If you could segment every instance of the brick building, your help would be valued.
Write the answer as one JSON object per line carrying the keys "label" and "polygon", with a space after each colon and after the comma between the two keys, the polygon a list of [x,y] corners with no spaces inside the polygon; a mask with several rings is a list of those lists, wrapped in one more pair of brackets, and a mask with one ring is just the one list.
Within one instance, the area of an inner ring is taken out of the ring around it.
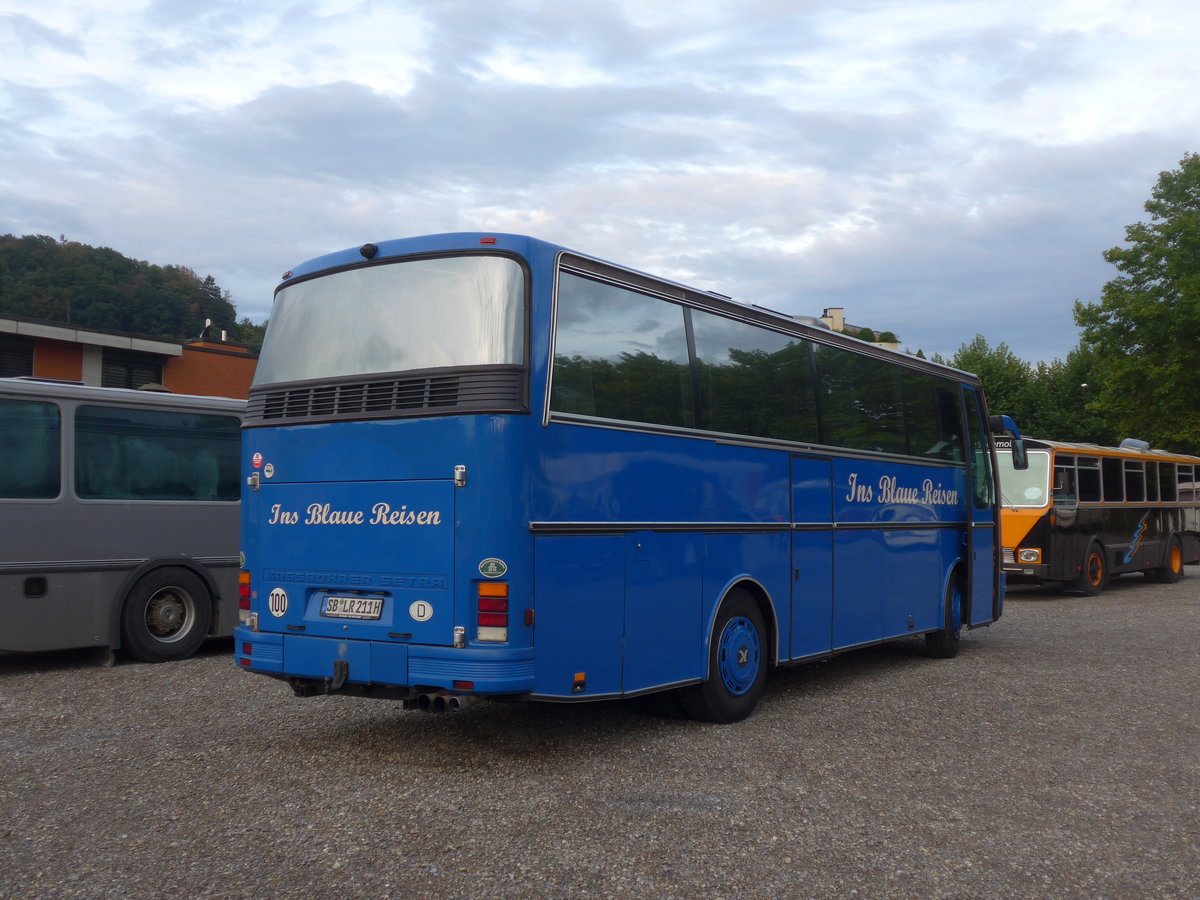
{"label": "brick building", "polygon": [[80,382],[91,385],[134,388],[147,384],[160,384],[172,392],[246,399],[258,357],[247,347],[207,336],[192,342],[177,342],[119,332],[103,331],[23,318],[0,316],[0,377],[24,375]]}

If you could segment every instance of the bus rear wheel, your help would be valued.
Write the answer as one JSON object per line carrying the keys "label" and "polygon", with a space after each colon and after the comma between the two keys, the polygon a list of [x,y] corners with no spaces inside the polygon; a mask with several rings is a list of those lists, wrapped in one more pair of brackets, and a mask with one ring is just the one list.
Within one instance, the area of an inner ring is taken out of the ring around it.
{"label": "bus rear wheel", "polygon": [[1104,547],[1097,541],[1093,540],[1089,545],[1085,554],[1081,573],[1079,577],[1070,587],[1074,590],[1082,592],[1084,596],[1097,596],[1107,587],[1108,575],[1107,562]]}
{"label": "bus rear wheel", "polygon": [[751,595],[743,590],[734,590],[726,597],[717,616],[710,641],[707,679],[703,682],[680,690],[679,699],[684,710],[692,719],[720,723],[732,723],[746,718],[754,709],[765,687],[766,659],[764,655],[766,635],[762,614]]}
{"label": "bus rear wheel", "polygon": [[200,578],[185,568],[167,567],[150,572],[136,583],[125,599],[121,617],[122,646],[131,656],[144,661],[156,662],[184,659],[194,654],[208,634],[212,616],[212,604],[208,590]]}
{"label": "bus rear wheel", "polygon": [[1153,572],[1159,583],[1170,584],[1177,583],[1183,573],[1183,564],[1181,543],[1177,537],[1172,537],[1169,541],[1162,565]]}

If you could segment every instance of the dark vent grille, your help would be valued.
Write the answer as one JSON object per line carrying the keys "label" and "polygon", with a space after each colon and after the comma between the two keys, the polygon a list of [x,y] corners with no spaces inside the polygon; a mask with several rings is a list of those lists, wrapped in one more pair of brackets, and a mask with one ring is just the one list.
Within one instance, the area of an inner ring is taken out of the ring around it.
{"label": "dark vent grille", "polygon": [[523,370],[518,367],[500,369],[492,367],[484,371],[437,373],[339,382],[297,385],[251,391],[246,416],[247,425],[257,422],[308,421],[353,418],[374,418],[467,412],[524,412],[523,391]]}

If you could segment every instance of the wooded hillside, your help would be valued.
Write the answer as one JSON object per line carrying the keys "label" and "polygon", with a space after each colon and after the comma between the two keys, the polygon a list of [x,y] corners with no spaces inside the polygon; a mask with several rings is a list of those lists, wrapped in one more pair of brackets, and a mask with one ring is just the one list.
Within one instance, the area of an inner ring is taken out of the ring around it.
{"label": "wooded hillside", "polygon": [[232,340],[259,347],[264,326],[256,326],[247,319],[238,322],[234,305],[210,274],[202,279],[191,268],[175,265],[157,265],[128,258],[113,250],[41,235],[18,236],[0,235],[0,314],[34,318],[82,327],[135,333],[171,340],[192,340],[199,337],[208,318],[212,323],[209,334],[215,336],[225,329]]}

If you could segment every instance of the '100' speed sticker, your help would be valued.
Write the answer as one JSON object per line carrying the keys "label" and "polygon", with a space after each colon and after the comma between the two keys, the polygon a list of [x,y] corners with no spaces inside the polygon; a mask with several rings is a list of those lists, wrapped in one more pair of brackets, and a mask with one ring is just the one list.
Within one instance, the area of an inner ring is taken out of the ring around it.
{"label": "'100' speed sticker", "polygon": [[268,608],[273,617],[280,618],[286,613],[288,606],[288,597],[284,589],[280,588],[275,588],[270,593],[268,600]]}

